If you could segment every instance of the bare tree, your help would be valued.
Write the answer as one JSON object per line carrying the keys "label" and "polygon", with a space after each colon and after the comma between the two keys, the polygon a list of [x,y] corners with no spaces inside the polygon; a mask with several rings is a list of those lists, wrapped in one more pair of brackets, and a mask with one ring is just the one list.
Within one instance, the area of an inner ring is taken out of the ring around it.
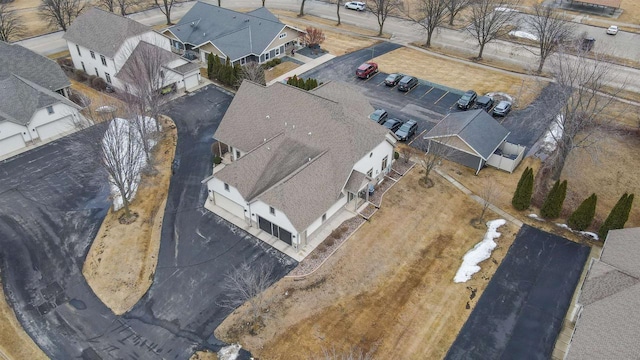
{"label": "bare tree", "polygon": [[416,155],[417,154],[417,150],[416,149],[412,147],[407,145],[402,144],[397,147],[397,151],[399,152],[400,156],[404,163],[408,163],[412,156]]}
{"label": "bare tree", "polygon": [[266,0],[262,0],[262,7],[265,7]]}
{"label": "bare tree", "polygon": [[9,42],[18,37],[22,36],[26,28],[22,20],[18,15],[15,10],[10,10],[7,4],[0,4],[0,41]]}
{"label": "bare tree", "polygon": [[301,3],[300,11],[298,15],[298,17],[300,17],[304,16],[304,9],[305,1],[307,0],[302,0]]}
{"label": "bare tree", "polygon": [[448,0],[446,1],[446,5],[449,15],[449,25],[453,26],[454,24],[454,19],[457,14],[464,9],[469,6],[471,0]]}
{"label": "bare tree", "polygon": [[567,20],[561,13],[551,6],[544,6],[541,4],[536,4],[533,8],[534,14],[525,18],[525,22],[533,29],[533,33],[538,39],[539,63],[537,71],[540,74],[547,58],[558,50],[558,47],[562,45],[567,40],[572,38],[575,27],[573,23]]}
{"label": "bare tree", "polygon": [[39,8],[39,16],[51,26],[58,27],[65,31],[75,19],[85,9],[86,2],[79,0],[42,0],[42,3]]}
{"label": "bare tree", "polygon": [[[174,25],[171,21],[171,12],[174,4],[179,2],[181,1],[171,0],[154,0],[155,4],[165,16],[166,18],[166,25]],[[220,0],[218,2],[218,6],[220,6]]]}
{"label": "bare tree", "polygon": [[[552,59],[550,69],[555,81],[555,86],[548,86],[545,90],[554,92],[548,96],[544,96],[548,103],[543,104],[540,114],[541,118],[552,118],[552,126],[559,130],[549,132],[556,144],[554,152],[546,159],[540,172],[549,176],[543,183],[547,186],[549,180],[558,180],[561,174],[568,156],[573,149],[580,148],[595,150],[595,146],[614,119],[610,117],[606,117],[602,114],[615,99],[617,94],[624,89],[624,84],[618,85],[612,96],[603,96],[603,92],[611,87],[615,83],[611,64],[595,54],[595,59],[588,58],[586,52],[578,50],[576,55],[569,54],[563,51],[558,52]],[[559,109],[559,113],[543,113],[547,109]]]}
{"label": "bare tree", "polygon": [[244,80],[248,80],[262,85],[266,85],[264,69],[261,65],[256,62],[248,62],[246,65],[242,66],[238,80],[237,86],[239,87]]}
{"label": "bare tree", "polygon": [[517,12],[511,8],[517,4],[519,0],[473,0],[470,5],[471,9],[471,24],[467,29],[470,34],[475,38],[480,48],[477,59],[482,59],[483,51],[486,44],[492,41],[505,36],[509,31],[509,25],[512,25],[514,19]]}
{"label": "bare tree", "polygon": [[336,2],[337,10],[336,8],[337,14],[337,26],[341,25],[340,11],[341,5],[341,0],[336,0]]}
{"label": "bare tree", "polygon": [[271,299],[263,293],[275,281],[274,266],[270,263],[250,264],[244,261],[239,267],[235,267],[225,275],[222,285],[223,292],[226,297],[218,304],[233,309],[234,309],[246,302],[248,303],[250,313],[252,321],[256,321],[260,316],[264,307],[269,305]]}
{"label": "bare tree", "polygon": [[110,12],[115,13],[116,4],[116,0],[97,0],[96,4],[105,8]]}
{"label": "bare tree", "polygon": [[398,0],[372,0],[367,3],[368,8],[376,17],[379,27],[379,31],[377,36],[382,36],[384,24],[387,18],[393,11],[398,9],[399,5]]}
{"label": "bare tree", "polygon": [[438,138],[428,140],[426,153],[420,161],[420,164],[425,172],[423,180],[425,184],[429,187],[433,186],[433,182],[430,177],[432,170],[444,159],[454,154],[455,149],[447,145],[450,137],[440,137]]}
{"label": "bare tree", "polygon": [[419,0],[418,9],[421,18],[414,18],[407,14],[410,19],[425,29],[427,33],[427,39],[424,47],[430,47],[432,35],[436,28],[442,25],[446,19],[447,11],[447,0]]}
{"label": "bare tree", "polygon": [[492,178],[488,178],[484,180],[483,188],[480,190],[479,195],[483,201],[481,202],[482,208],[480,215],[478,219],[478,223],[482,223],[487,210],[492,203],[496,200],[500,193],[500,188]]}
{"label": "bare tree", "polygon": [[322,30],[317,28],[311,27],[307,27],[304,33],[300,35],[301,41],[309,47],[313,47],[320,44],[324,41],[326,37]]}

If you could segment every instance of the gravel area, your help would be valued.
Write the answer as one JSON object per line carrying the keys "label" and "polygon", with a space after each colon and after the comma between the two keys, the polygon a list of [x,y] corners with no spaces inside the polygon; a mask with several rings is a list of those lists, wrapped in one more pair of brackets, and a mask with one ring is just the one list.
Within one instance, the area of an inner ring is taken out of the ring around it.
{"label": "gravel area", "polygon": [[385,178],[382,183],[378,184],[375,188],[374,194],[373,195],[369,197],[369,201],[377,207],[381,206],[382,197],[385,192],[392,186],[396,183],[395,181]]}
{"label": "gravel area", "polygon": [[398,179],[399,181],[402,177],[403,176],[394,171],[390,171],[386,176],[397,181]]}
{"label": "gravel area", "polygon": [[400,174],[401,176],[405,174],[415,163],[411,161],[407,162],[401,161],[403,160],[399,160],[392,163],[392,170],[393,170]]}
{"label": "gravel area", "polygon": [[376,206],[370,203],[359,213],[359,214],[366,218],[367,220],[378,210]]}
{"label": "gravel area", "polygon": [[317,269],[345,240],[351,236],[360,225],[366,221],[365,219],[359,216],[355,217],[345,221],[337,228],[315,249],[290,272],[288,276],[303,276],[308,274]]}

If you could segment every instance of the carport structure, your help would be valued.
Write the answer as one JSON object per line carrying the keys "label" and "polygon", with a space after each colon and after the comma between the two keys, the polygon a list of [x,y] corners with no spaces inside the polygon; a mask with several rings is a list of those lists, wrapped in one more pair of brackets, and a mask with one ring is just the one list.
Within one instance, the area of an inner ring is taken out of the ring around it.
{"label": "carport structure", "polygon": [[622,0],[571,0],[572,5],[576,4],[589,6],[594,7],[603,8],[611,11],[612,15],[617,9],[620,9],[621,3]]}
{"label": "carport structure", "polygon": [[510,132],[489,115],[482,109],[453,113],[446,116],[432,129],[423,138],[428,141],[427,152],[436,153],[447,159],[476,170],[477,175],[485,164],[493,166],[506,171],[512,172],[522,159],[524,152],[524,147],[505,142]]}

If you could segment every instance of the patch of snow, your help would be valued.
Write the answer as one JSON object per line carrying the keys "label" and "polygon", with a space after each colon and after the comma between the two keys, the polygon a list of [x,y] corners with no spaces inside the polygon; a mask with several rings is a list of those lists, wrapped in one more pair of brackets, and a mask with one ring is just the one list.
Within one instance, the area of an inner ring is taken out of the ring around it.
{"label": "patch of snow", "polygon": [[580,234],[591,237],[594,240],[599,241],[599,237],[596,233],[585,231],[579,231]]}
{"label": "patch of snow", "polygon": [[509,32],[509,35],[520,38],[523,38],[535,41],[538,41],[538,37],[536,35],[523,31],[517,30],[513,30]]}
{"label": "patch of snow", "polygon": [[528,217],[539,221],[544,222],[545,220],[541,218],[536,214],[534,213],[532,213],[528,215]]}
{"label": "patch of snow", "polygon": [[560,227],[568,230],[573,231],[567,224],[560,223],[556,223],[556,225]]}
{"label": "patch of snow", "polygon": [[502,235],[496,230],[507,222],[503,219],[498,219],[487,222],[488,229],[484,236],[483,240],[477,244],[463,256],[463,261],[454,278],[454,282],[457,283],[465,282],[469,280],[473,274],[477,273],[481,268],[477,265],[483,261],[489,259],[493,250],[497,245],[494,240]]}
{"label": "patch of snow", "polygon": [[553,121],[549,128],[546,132],[542,140],[541,148],[548,153],[552,152],[556,149],[557,145],[557,139],[561,139],[563,132],[563,115],[557,115],[555,121]]}
{"label": "patch of snow", "polygon": [[238,358],[240,349],[241,349],[241,345],[239,344],[231,344],[231,345],[221,348],[219,352],[217,353],[218,357],[219,360],[234,360]]}
{"label": "patch of snow", "polygon": [[109,113],[114,112],[117,110],[115,106],[105,105],[103,106],[101,106],[96,109],[96,112],[103,113]]}
{"label": "patch of snow", "polygon": [[[123,165],[119,168],[124,172],[132,171],[133,176],[123,176],[131,179],[129,201],[133,200],[137,191],[142,170],[147,164],[142,144],[142,140],[139,133],[131,122],[125,119],[120,118],[116,118],[110,123],[103,139],[103,143],[106,148],[109,148],[109,141],[113,141],[114,136],[128,134],[132,135],[128,137],[121,136],[117,143],[118,148],[117,153],[109,153],[105,156],[116,156]],[[124,206],[122,196],[113,181],[110,181],[110,191],[112,195],[114,211],[121,209]],[[155,119],[148,117],[138,117],[136,121],[144,121],[144,125],[149,129],[156,130],[156,123]],[[137,157],[127,156],[127,151],[136,151],[130,149],[137,149]],[[140,145],[129,147],[129,139],[131,139],[136,143]],[[150,149],[155,145],[155,141],[149,140]]]}
{"label": "patch of snow", "polygon": [[518,12],[518,10],[505,7],[497,7],[493,10],[495,11],[508,12]]}
{"label": "patch of snow", "polygon": [[506,93],[500,92],[490,92],[485,95],[493,98],[493,97],[497,96],[495,95],[503,97],[508,101],[513,103],[513,97]]}

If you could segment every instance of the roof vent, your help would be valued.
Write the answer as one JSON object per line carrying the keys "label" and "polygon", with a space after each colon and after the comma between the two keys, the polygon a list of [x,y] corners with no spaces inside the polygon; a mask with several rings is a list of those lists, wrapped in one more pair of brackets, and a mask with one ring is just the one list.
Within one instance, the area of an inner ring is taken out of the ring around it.
{"label": "roof vent", "polygon": [[270,119],[270,116],[268,115],[266,115],[266,119]]}
{"label": "roof vent", "polygon": [[268,139],[264,138],[263,142],[267,142],[265,141]]}
{"label": "roof vent", "polygon": [[310,156],[308,159],[309,162],[312,160]]}
{"label": "roof vent", "polygon": [[295,129],[295,125],[296,124],[292,125],[292,128]]}
{"label": "roof vent", "polygon": [[309,132],[308,135],[311,136],[312,134],[313,133]]}
{"label": "roof vent", "polygon": [[249,19],[245,19],[244,22],[248,22],[251,20]]}
{"label": "roof vent", "polygon": [[207,36],[205,35],[207,34],[203,32],[203,37]]}
{"label": "roof vent", "polygon": [[287,122],[284,123],[285,127],[287,126]]}
{"label": "roof vent", "polygon": [[194,21],[190,24],[192,28],[193,27],[195,26],[195,21]]}

